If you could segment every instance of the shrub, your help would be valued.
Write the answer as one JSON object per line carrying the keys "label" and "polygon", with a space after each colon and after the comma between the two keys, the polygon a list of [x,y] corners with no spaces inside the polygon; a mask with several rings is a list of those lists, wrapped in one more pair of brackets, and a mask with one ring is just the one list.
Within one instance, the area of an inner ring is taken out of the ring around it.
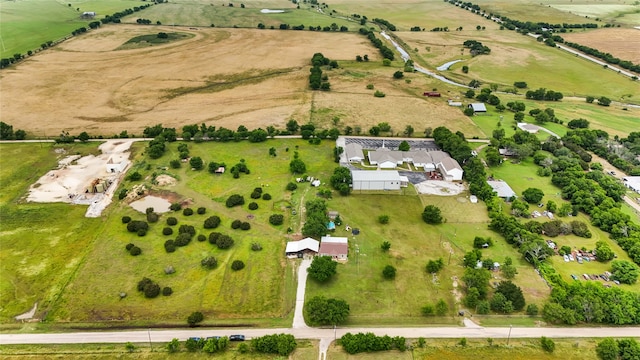
{"label": "shrub", "polygon": [[436,260],[429,260],[426,266],[426,269],[427,273],[436,273],[440,271],[444,266],[444,262],[442,258],[440,258]]}
{"label": "shrub", "polygon": [[390,219],[388,215],[380,215],[378,218],[378,222],[381,224],[388,224]]}
{"label": "shrub", "polygon": [[243,196],[236,194],[232,194],[226,201],[226,206],[230,208],[239,205],[243,205],[245,201]]}
{"label": "shrub", "polygon": [[292,182],[289,182],[286,186],[286,190],[291,191],[293,191],[297,189],[297,184]]}
{"label": "shrub", "polygon": [[169,227],[164,227],[162,231],[163,235],[172,235],[173,233],[173,229]]}
{"label": "shrub", "polygon": [[122,222],[123,224],[127,224],[132,221],[131,217],[127,216],[123,216],[122,218]]}
{"label": "shrub", "polygon": [[218,239],[222,234],[218,232],[213,232],[209,234],[209,243],[213,245],[215,245]]}
{"label": "shrub", "polygon": [[127,176],[127,180],[132,181],[139,181],[141,178],[142,180],[142,175],[138,172],[137,171],[132,173]]}
{"label": "shrub", "polygon": [[208,256],[201,260],[201,265],[206,268],[211,269],[217,267],[217,260],[212,256]]}
{"label": "shrub", "polygon": [[137,235],[140,237],[145,236],[147,232],[148,231],[144,229],[140,229],[137,231]]}
{"label": "shrub", "polygon": [[257,210],[259,206],[258,205],[256,202],[252,202],[248,204],[248,206],[249,210]]}
{"label": "shrub", "polygon": [[133,246],[129,251],[129,253],[133,256],[137,256],[141,254],[141,249],[139,247],[135,246]]}
{"label": "shrub", "polygon": [[552,339],[542,336],[544,337],[541,337],[540,341],[542,349],[546,351],[547,352],[552,353],[555,349],[555,343]]}
{"label": "shrub", "polygon": [[204,315],[200,312],[192,312],[194,313],[190,314],[187,320],[188,324],[192,327],[201,322],[204,320]]}
{"label": "shrub", "polygon": [[221,221],[220,217],[219,217],[215,215],[208,218],[204,221],[204,228],[206,229],[210,229],[217,228],[219,225]]}
{"label": "shrub", "polygon": [[227,249],[234,245],[234,241],[230,236],[226,235],[222,235],[217,239],[216,244],[219,249]]}
{"label": "shrub", "polygon": [[166,252],[169,253],[175,252],[176,246],[175,248],[175,244],[173,240],[167,240],[166,242],[165,240],[164,247]]}
{"label": "shrub", "polygon": [[538,313],[538,308],[536,304],[529,304],[526,309],[526,311],[527,315],[534,316],[536,316]]}
{"label": "shrub", "polygon": [[242,221],[237,219],[232,222],[231,227],[233,229],[239,229],[241,227],[242,223]]}
{"label": "shrub", "polygon": [[195,228],[193,226],[189,225],[181,225],[179,228],[178,232],[181,234],[186,233],[190,234],[191,238],[192,237],[196,234]]}
{"label": "shrub", "polygon": [[245,266],[244,262],[240,260],[234,260],[232,263],[231,268],[236,271],[243,269]]}
{"label": "shrub", "polygon": [[189,216],[193,215],[194,212],[193,209],[189,208],[185,208],[184,210],[183,208],[183,215],[185,216]]}
{"label": "shrub", "polygon": [[266,193],[262,195],[262,199],[265,200],[271,200],[272,198],[270,194]]}
{"label": "shrub", "polygon": [[422,214],[422,218],[426,223],[431,224],[438,224],[442,223],[443,218],[442,220],[441,212],[439,208],[433,205],[427,205],[424,210]]}
{"label": "shrub", "polygon": [[130,232],[138,232],[139,230],[143,230],[146,232],[148,229],[148,223],[143,221],[133,220],[127,224],[127,230]]}
{"label": "shrub", "polygon": [[269,223],[276,226],[283,224],[284,220],[284,216],[281,214],[272,214],[269,218]]}
{"label": "shrub", "polygon": [[381,247],[382,251],[386,251],[385,252],[389,250],[391,246],[391,243],[388,241],[384,241],[381,245]]}
{"label": "shrub", "polygon": [[135,245],[132,243],[128,243],[125,247],[127,251],[130,251]]}
{"label": "shrub", "polygon": [[250,351],[250,350],[249,346],[245,343],[240,343],[237,348],[238,352],[241,352],[239,353],[244,354]]}
{"label": "shrub", "polygon": [[174,242],[175,245],[180,247],[188,245],[190,242],[192,237],[190,234],[186,233],[182,233],[178,235]]}
{"label": "shrub", "polygon": [[481,238],[483,237],[476,236],[474,239],[474,244],[473,242],[474,248],[480,249],[484,248],[484,246],[486,243],[489,247],[493,245],[493,242],[491,238],[490,237],[486,238]]}
{"label": "shrub", "polygon": [[170,164],[171,168],[176,169],[180,168],[181,167],[181,163],[180,160],[176,159],[172,160],[171,159]]}
{"label": "shrub", "polygon": [[252,251],[260,251],[262,250],[262,246],[258,243],[252,243],[251,248]]}
{"label": "shrub", "polygon": [[250,223],[246,222],[242,222],[241,226],[240,224],[240,229],[246,231],[250,229],[251,227]]}
{"label": "shrub", "polygon": [[178,220],[174,217],[168,217],[166,221],[167,225],[172,226],[176,225],[178,222]]}
{"label": "shrub", "polygon": [[421,311],[424,316],[433,316],[435,313],[435,309],[433,305],[431,304],[427,304],[421,308]]}
{"label": "shrub", "polygon": [[383,275],[385,279],[394,279],[396,275],[396,268],[390,265],[387,265],[383,270]]}
{"label": "shrub", "polygon": [[200,233],[197,237],[197,239],[199,242],[203,242],[207,240],[207,237],[205,235],[201,234]]}
{"label": "shrub", "polygon": [[261,192],[253,191],[250,196],[253,199],[259,199],[262,195],[262,193]]}
{"label": "shrub", "polygon": [[197,210],[197,214],[201,215],[206,213],[206,208],[204,207],[199,207]]}
{"label": "shrub", "polygon": [[149,207],[145,209],[145,214],[149,214],[154,212],[154,208],[153,207]]}
{"label": "shrub", "polygon": [[159,219],[159,215],[153,212],[149,213],[147,213],[146,217],[148,222],[151,223],[156,223]]}
{"label": "shrub", "polygon": [[164,287],[162,290],[162,295],[165,296],[170,296],[173,292],[172,288],[170,287]]}
{"label": "shrub", "polygon": [[146,298],[153,298],[157,297],[160,293],[161,290],[159,285],[155,282],[151,282],[151,283],[146,284],[143,291]]}
{"label": "shrub", "polygon": [[172,203],[170,206],[170,210],[174,211],[178,211],[181,210],[182,207],[180,203]]}

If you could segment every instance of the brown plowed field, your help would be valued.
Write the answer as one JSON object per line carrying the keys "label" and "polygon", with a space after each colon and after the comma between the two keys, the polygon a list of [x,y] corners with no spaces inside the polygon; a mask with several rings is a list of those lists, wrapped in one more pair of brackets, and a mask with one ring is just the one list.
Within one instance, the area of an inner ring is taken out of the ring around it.
{"label": "brown plowed field", "polygon": [[[419,133],[426,127],[445,125],[471,135],[483,135],[459,109],[448,107],[445,101],[429,101],[421,96],[422,86],[433,87],[432,81],[423,76],[415,77],[412,84],[393,80],[389,73],[392,69],[381,66],[378,52],[367,39],[357,34],[239,29],[199,29],[126,25],[114,25],[77,37],[32,57],[15,67],[1,71],[2,93],[0,100],[2,120],[35,136],[57,136],[63,129],[74,135],[86,130],[90,135],[113,135],[125,130],[134,135],[139,135],[144,127],[158,124],[179,129],[186,124],[204,124],[235,129],[241,124],[250,129],[272,125],[281,129],[292,118],[303,124],[312,119],[317,125],[329,127],[337,115],[341,120],[340,126],[361,126],[365,133],[371,125],[388,121],[396,131],[402,131],[407,124],[413,125]],[[372,62],[360,64],[369,68],[364,76],[353,77],[343,68],[329,71],[332,92],[313,92],[308,89],[309,59],[317,51],[332,59],[353,61],[356,55],[368,54]],[[117,48],[137,35],[154,34],[160,31],[190,33],[193,37],[164,45],[123,50]],[[387,90],[387,98],[375,98],[365,85],[374,81],[377,89]]]}
{"label": "brown plowed field", "polygon": [[622,60],[626,60],[631,61],[635,64],[640,63],[640,29],[620,28],[604,28],[586,32],[577,32],[560,34],[565,40],[594,48],[603,52],[607,52],[617,57]]}

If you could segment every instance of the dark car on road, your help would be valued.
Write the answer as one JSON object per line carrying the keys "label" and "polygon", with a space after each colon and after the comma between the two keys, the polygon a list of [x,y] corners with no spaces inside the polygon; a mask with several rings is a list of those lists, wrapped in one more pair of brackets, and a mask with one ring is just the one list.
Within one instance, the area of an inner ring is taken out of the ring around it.
{"label": "dark car on road", "polygon": [[243,335],[230,335],[229,338],[230,341],[245,341],[245,336]]}

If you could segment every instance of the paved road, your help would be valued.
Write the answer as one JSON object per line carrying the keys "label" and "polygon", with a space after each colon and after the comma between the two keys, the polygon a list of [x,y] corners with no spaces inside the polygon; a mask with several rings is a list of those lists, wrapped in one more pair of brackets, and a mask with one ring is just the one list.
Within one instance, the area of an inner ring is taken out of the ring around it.
{"label": "paved road", "polygon": [[172,330],[149,330],[114,332],[89,332],[34,334],[0,334],[0,344],[54,344],[87,343],[124,343],[128,342],[139,343],[149,342],[150,337],[152,342],[167,342],[175,338],[183,340],[193,336],[205,337],[210,336],[223,336],[233,334],[243,334],[248,338],[280,333],[291,334],[300,339],[333,340],[340,337],[346,333],[371,332],[377,335],[402,336],[409,338],[460,338],[464,337],[469,338],[537,338],[544,336],[554,338],[565,338],[640,337],[640,327],[589,327],[585,328],[575,327],[557,328],[505,327],[479,328],[459,327],[428,327],[426,328],[351,328],[325,329],[312,328],[298,329],[287,328],[265,329],[218,329],[214,330],[204,329]]}

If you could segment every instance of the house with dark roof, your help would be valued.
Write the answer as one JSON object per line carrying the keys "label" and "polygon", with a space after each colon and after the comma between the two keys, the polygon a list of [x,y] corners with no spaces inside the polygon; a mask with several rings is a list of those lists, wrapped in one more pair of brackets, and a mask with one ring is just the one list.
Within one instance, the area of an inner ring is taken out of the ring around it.
{"label": "house with dark roof", "polygon": [[325,236],[321,238],[320,246],[318,253],[319,256],[330,256],[333,260],[340,261],[346,261],[348,256],[348,238],[344,237],[337,237]]}

